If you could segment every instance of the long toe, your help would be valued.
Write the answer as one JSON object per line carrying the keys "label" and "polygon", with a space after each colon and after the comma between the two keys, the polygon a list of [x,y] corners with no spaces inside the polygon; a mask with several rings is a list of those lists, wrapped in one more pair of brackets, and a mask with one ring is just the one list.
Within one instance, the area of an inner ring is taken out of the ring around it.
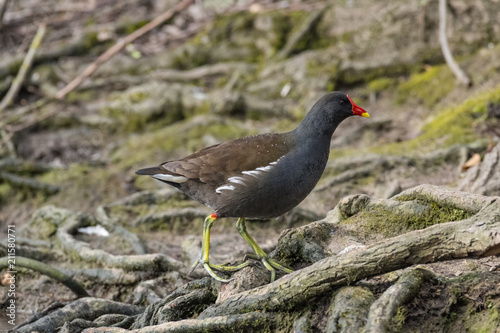
{"label": "long toe", "polygon": [[267,258],[268,263],[273,267],[276,269],[277,269],[286,273],[291,273],[294,271],[291,268],[283,264],[278,261],[273,259]]}
{"label": "long toe", "polygon": [[239,265],[233,266],[228,265],[230,264],[225,264],[219,265],[208,263],[208,264],[212,269],[223,272],[233,272],[238,271],[248,266],[249,266],[250,262],[249,261],[245,261],[245,262]]}
{"label": "long toe", "polygon": [[233,278],[227,279],[219,277],[211,268],[209,263],[203,263],[203,266],[208,273],[215,279],[218,281],[225,283],[229,282],[235,279]]}
{"label": "long toe", "polygon": [[[286,265],[279,262],[279,261],[272,259],[268,257],[262,257],[255,254],[246,254],[244,259],[250,259],[257,260],[261,261],[267,269],[267,267],[266,263],[275,269],[282,271],[286,273],[292,273],[293,269]],[[265,264],[264,261],[266,262]]]}
{"label": "long toe", "polygon": [[275,281],[276,271],[272,265],[268,262],[269,258],[265,257],[263,257],[262,256],[261,261],[266,268],[271,272],[271,282],[273,282]]}

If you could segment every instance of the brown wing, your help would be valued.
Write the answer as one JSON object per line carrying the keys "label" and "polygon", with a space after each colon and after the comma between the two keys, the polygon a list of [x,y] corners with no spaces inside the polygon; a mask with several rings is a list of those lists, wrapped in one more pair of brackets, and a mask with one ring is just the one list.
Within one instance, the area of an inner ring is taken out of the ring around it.
{"label": "brown wing", "polygon": [[245,171],[254,170],[259,167],[264,167],[277,160],[291,150],[294,144],[290,137],[286,134],[281,134],[273,133],[253,136],[238,139],[205,148],[177,161],[169,161],[162,164],[161,167],[170,173],[183,176],[189,179],[196,179],[211,185],[216,186],[223,183],[230,177]]}

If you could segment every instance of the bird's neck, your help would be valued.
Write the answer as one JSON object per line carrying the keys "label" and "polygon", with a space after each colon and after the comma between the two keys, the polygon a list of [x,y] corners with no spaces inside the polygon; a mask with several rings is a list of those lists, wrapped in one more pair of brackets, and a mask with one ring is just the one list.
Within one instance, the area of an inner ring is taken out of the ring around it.
{"label": "bird's neck", "polygon": [[295,136],[298,140],[315,139],[322,141],[330,142],[332,135],[339,124],[328,124],[321,120],[323,119],[314,116],[313,112],[309,112],[297,128],[293,131]]}

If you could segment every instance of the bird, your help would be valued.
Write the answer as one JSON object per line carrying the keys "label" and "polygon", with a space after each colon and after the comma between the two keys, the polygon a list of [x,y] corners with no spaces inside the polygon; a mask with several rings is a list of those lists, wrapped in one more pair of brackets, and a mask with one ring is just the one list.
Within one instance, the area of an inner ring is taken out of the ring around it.
{"label": "bird", "polygon": [[199,260],[194,263],[192,270],[200,263],[212,277],[221,282],[228,282],[232,280],[220,277],[213,271],[228,272],[237,271],[249,265],[248,259],[242,264],[234,266],[213,264],[209,260],[210,229],[218,218],[237,218],[236,229],[256,254],[246,256],[260,261],[271,272],[271,282],[275,281],[276,269],[291,274],[291,268],[269,257],[249,234],[246,229],[246,219],[267,219],[277,217],[291,210],[306,198],[318,182],[326,166],[329,156],[331,138],[336,128],[343,120],[355,115],[370,118],[369,113],[354,103],[348,95],[342,92],[335,91],[326,94],[317,101],[298,126],[290,132],[260,134],[236,139],[207,147],[181,159],[168,161],[154,167],[145,168],[135,172],[139,175],[146,175],[177,188],[191,198],[209,206],[214,212],[205,218],[203,225],[202,252]]}

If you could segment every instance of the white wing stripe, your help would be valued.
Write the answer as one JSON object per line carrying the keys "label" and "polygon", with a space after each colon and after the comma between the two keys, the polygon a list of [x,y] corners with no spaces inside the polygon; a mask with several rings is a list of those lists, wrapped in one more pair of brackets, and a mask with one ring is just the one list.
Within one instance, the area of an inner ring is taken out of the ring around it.
{"label": "white wing stripe", "polygon": [[228,181],[234,183],[240,184],[243,185],[247,185],[244,183],[244,179],[241,177],[240,177],[234,176],[236,177],[232,177],[228,178]]}
{"label": "white wing stripe", "polygon": [[270,165],[263,167],[259,167],[254,170],[265,171],[269,171],[274,167],[271,165]]}
{"label": "white wing stripe", "polygon": [[250,170],[252,171],[242,171],[242,174],[254,176],[256,176],[260,174],[260,171],[254,170]]}
{"label": "white wing stripe", "polygon": [[220,191],[225,190],[231,190],[231,191],[235,189],[236,188],[232,185],[225,185],[221,186],[216,189],[216,193],[217,193],[221,194],[222,192]]}

